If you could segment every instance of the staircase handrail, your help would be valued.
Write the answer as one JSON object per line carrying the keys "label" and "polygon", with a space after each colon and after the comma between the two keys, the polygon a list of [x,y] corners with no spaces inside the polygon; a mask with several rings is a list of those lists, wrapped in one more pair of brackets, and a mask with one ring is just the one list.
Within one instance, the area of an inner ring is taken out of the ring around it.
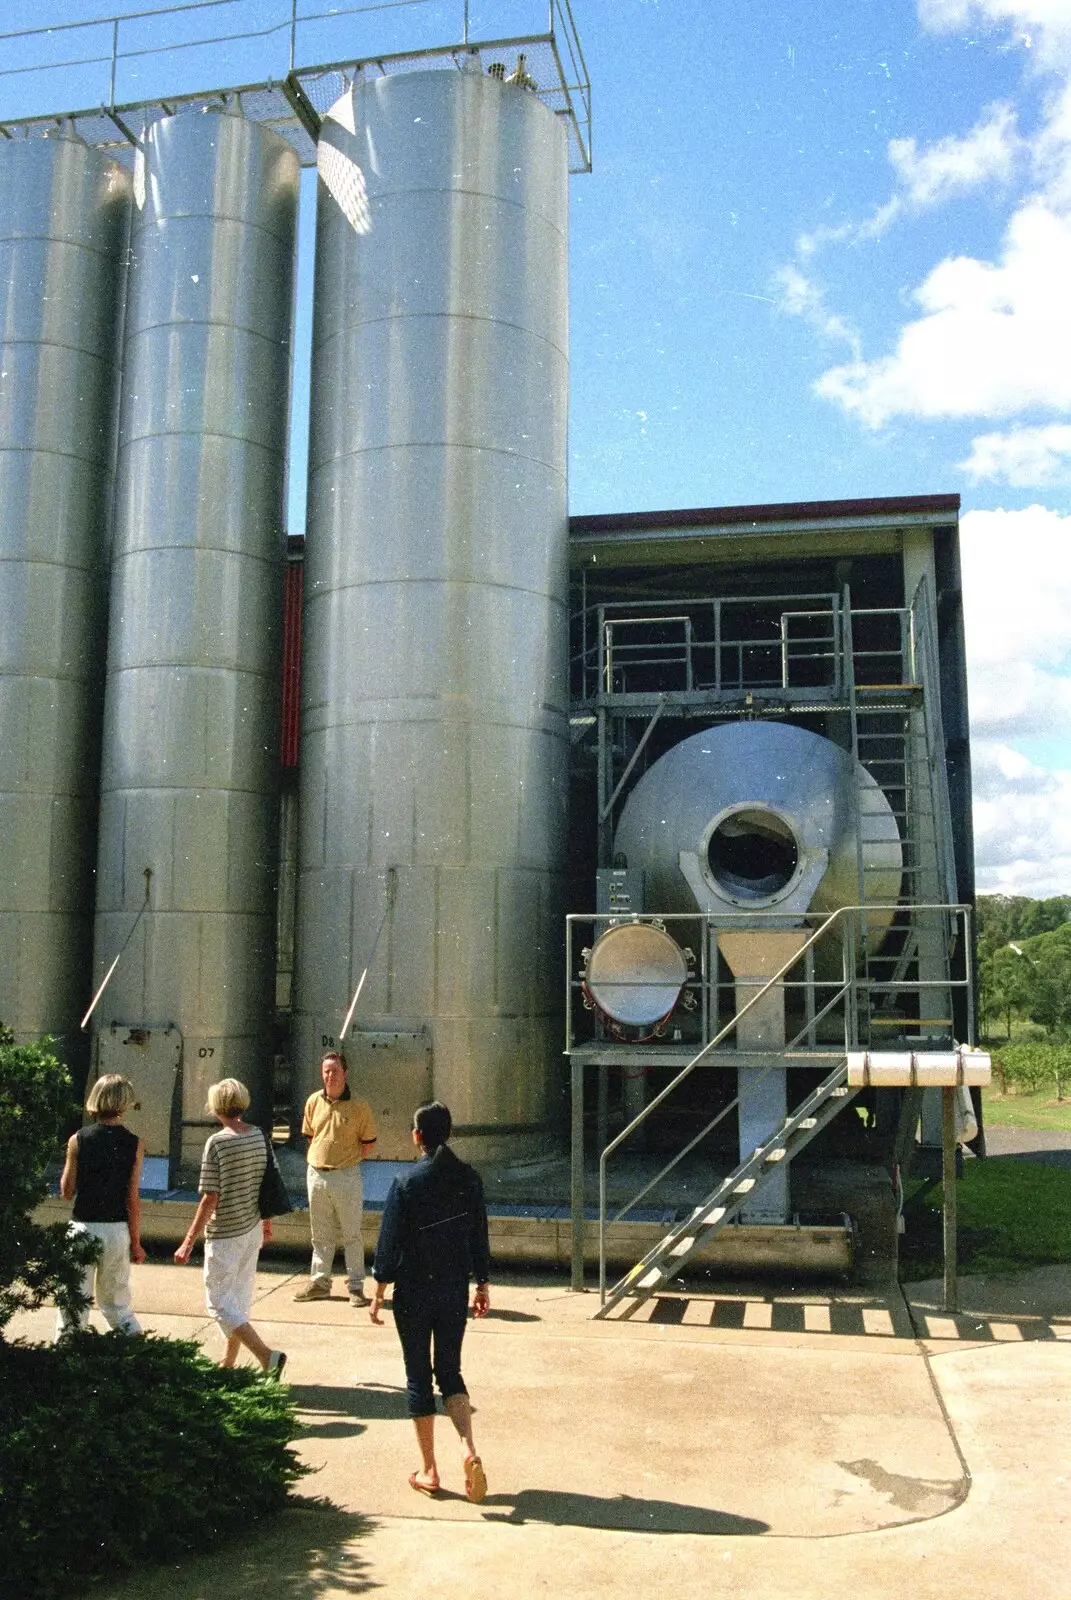
{"label": "staircase handrail", "polygon": [[[819,1012],[807,1020],[791,1041],[781,1048],[766,1067],[755,1073],[754,1083],[758,1084],[783,1061],[790,1057],[795,1060],[806,1059],[827,1060],[829,1051],[799,1051],[796,1047],[807,1032],[833,1010],[848,990],[850,984],[845,981]],[[667,1164],[612,1217],[605,1224],[611,1227],[623,1219],[633,1207],[664,1179],[681,1160],[740,1103],[737,1094]],[[603,1220],[605,1197],[600,1180],[600,1226]]]}
{"label": "staircase handrail", "polygon": [[[599,1166],[599,1259],[600,1289],[605,1282],[606,1172],[608,1160],[657,1108],[736,1027],[740,1020],[782,980],[787,974],[837,923],[866,911],[895,912],[902,908],[898,905],[864,907],[855,905],[839,907],[829,913],[801,947],[788,958],[751,996],[734,1015],[654,1098],[647,1103],[601,1152]],[[613,1221],[617,1223],[698,1141],[700,1135],[675,1157],[660,1174],[631,1199]],[[846,974],[844,982],[833,998],[817,1017],[808,1021],[790,1046],[784,1046],[776,1053],[779,1057],[791,1050],[804,1032],[851,989],[855,977]],[[964,903],[913,906],[915,911],[940,911],[951,914],[965,913],[969,916],[972,908]],[[714,1126],[732,1107],[728,1105],[709,1126]]]}

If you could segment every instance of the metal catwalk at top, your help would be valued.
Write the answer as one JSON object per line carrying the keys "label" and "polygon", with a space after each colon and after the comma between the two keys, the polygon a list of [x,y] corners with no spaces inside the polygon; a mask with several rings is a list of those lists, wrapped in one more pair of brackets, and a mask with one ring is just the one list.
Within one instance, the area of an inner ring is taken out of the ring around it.
{"label": "metal catwalk at top", "polygon": [[[0,418],[0,556],[5,564],[0,730],[3,805],[0,1013],[25,1038],[54,1033],[80,1072],[124,1071],[138,1082],[148,1148],[189,1173],[206,1134],[205,1085],[226,1074],[249,1082],[258,1116],[270,1114],[275,1053],[289,1055],[294,1107],[317,1082],[320,1051],[336,1039],[359,973],[370,963],[367,988],[344,1042],[384,1121],[383,1152],[403,1155],[410,1107],[433,1093],[453,1106],[459,1144],[484,1159],[547,1147],[560,1027],[568,741],[566,432],[568,174],[587,167],[587,87],[569,6],[553,0],[538,28],[474,37],[468,5],[418,7],[423,38],[390,6],[258,8],[256,29],[234,28],[238,0],[70,26],[65,95],[103,72],[108,91],[6,121],[0,155],[4,200],[4,403]],[[279,819],[279,670],[298,163],[318,169],[302,698],[293,1029],[280,1052],[274,962]],[[261,44],[289,50],[288,71],[236,84],[171,81],[159,98],[124,99],[123,80],[219,60],[203,18],[227,11],[229,60]],[[200,34],[184,53],[157,55],[151,31],[163,18]],[[346,58],[303,53],[339,40],[348,17]],[[374,65],[354,58],[355,33],[374,43]],[[77,1026],[93,995],[91,1053]],[[19,73],[34,39],[11,40]]]}

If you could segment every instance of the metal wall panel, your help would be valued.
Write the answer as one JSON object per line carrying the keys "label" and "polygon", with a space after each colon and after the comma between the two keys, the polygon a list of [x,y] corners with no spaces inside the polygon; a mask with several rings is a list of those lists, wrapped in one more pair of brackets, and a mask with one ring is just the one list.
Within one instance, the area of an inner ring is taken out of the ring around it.
{"label": "metal wall panel", "polygon": [[[118,950],[144,897],[143,869],[152,868],[150,907],[101,1004],[98,1025],[177,1026],[183,1035],[182,1115],[187,1124],[203,1120],[206,1087],[222,1076],[237,1076],[253,1090],[256,1113],[266,1112],[272,1067],[269,1027],[275,999],[274,950],[278,820],[278,731],[280,632],[285,551],[283,512],[298,165],[291,147],[270,131],[230,115],[187,113],[152,125],[137,169],[125,346],[102,786],[96,961],[100,973]],[[187,1173],[196,1160],[205,1130],[186,1128],[181,1157]]]}
{"label": "metal wall panel", "polygon": [[77,1026],[91,992],[93,884],[106,609],[107,525],[112,481],[119,313],[130,191],[123,169],[73,139],[0,144],[0,1017],[24,1041],[52,1032],[77,1072],[87,1065]]}
{"label": "metal wall panel", "polygon": [[296,1104],[317,1081],[321,1043],[334,1038],[388,902],[388,868],[395,868],[397,889],[355,1022],[357,1029],[430,1030],[434,1094],[452,1107],[461,1151],[491,1161],[545,1146],[560,1042],[560,930],[567,794],[567,154],[563,127],[533,94],[474,72],[395,74],[354,88],[325,119],[320,155],[303,658],[301,817],[295,1031]]}

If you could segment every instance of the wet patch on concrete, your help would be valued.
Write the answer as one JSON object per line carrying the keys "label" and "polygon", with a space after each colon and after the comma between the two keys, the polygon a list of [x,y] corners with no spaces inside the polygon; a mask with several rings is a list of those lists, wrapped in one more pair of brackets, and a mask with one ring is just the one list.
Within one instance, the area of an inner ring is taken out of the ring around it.
{"label": "wet patch on concrete", "polygon": [[863,1458],[855,1461],[838,1461],[837,1465],[847,1472],[864,1481],[876,1492],[886,1497],[889,1503],[910,1516],[927,1517],[936,1516],[960,1503],[966,1494],[967,1485],[964,1479],[950,1480],[922,1478],[887,1471],[877,1460]]}

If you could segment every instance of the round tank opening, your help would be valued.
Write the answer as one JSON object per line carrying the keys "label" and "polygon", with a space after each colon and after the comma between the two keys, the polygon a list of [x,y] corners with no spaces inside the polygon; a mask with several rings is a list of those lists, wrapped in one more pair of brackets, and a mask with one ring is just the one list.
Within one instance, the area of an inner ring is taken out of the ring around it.
{"label": "round tank opening", "polygon": [[737,811],[725,818],[712,833],[708,845],[708,862],[715,881],[724,892],[736,899],[759,900],[776,895],[791,882],[798,864],[798,852],[795,837],[789,826],[774,813],[758,808]]}

